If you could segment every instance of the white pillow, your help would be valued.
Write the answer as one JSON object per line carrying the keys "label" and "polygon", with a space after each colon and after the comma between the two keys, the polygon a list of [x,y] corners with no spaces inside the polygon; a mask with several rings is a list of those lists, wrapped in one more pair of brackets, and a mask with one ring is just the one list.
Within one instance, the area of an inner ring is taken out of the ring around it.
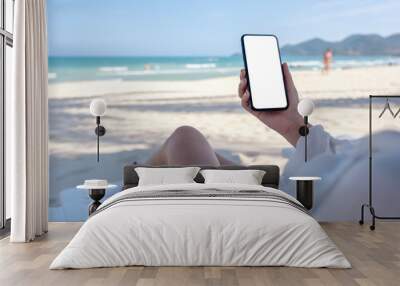
{"label": "white pillow", "polygon": [[138,186],[153,185],[177,184],[190,183],[195,183],[193,179],[195,178],[200,169],[199,167],[192,167],[170,168],[156,168],[137,167],[135,170],[139,177]]}
{"label": "white pillow", "polygon": [[264,176],[266,172],[261,170],[249,170],[251,169],[243,170],[223,170],[205,169],[200,172],[205,180],[205,184],[212,183],[231,183],[240,184],[257,185],[261,185]]}

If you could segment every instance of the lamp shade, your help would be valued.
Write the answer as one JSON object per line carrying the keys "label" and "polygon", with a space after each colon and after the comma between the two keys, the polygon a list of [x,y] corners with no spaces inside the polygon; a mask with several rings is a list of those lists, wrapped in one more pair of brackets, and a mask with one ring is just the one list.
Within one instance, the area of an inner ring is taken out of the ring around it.
{"label": "lamp shade", "polygon": [[303,117],[311,115],[314,109],[314,104],[312,100],[310,99],[302,99],[298,104],[298,110],[299,114],[303,116]]}
{"label": "lamp shade", "polygon": [[103,99],[95,99],[91,101],[90,107],[90,111],[93,116],[102,116],[105,114],[107,106],[105,100]]}

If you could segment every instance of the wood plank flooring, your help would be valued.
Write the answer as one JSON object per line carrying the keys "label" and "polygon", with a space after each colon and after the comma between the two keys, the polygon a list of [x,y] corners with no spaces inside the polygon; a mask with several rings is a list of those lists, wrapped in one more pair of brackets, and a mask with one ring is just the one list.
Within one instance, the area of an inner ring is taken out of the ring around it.
{"label": "wood plank flooring", "polygon": [[48,266],[55,257],[66,245],[80,227],[82,223],[50,223],[50,229],[48,234],[32,243],[26,244],[10,244],[7,237],[0,241],[0,286],[35,285],[69,285],[132,285],[143,286],[164,285],[168,286],[195,285],[259,286],[264,285],[357,285],[365,286],[374,285],[400,285],[400,223],[394,222],[379,222],[375,232],[371,232],[367,225],[361,226],[354,223],[321,224],[332,239],[344,253],[352,264],[353,268],[348,270],[334,269],[313,269],[278,267],[132,267],[79,270],[48,270]]}

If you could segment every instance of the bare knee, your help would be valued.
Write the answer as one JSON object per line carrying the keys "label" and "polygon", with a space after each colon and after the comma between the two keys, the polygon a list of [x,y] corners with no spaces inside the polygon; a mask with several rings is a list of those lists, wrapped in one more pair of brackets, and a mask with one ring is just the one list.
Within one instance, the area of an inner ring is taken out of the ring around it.
{"label": "bare knee", "polygon": [[163,165],[186,166],[194,165],[198,166],[202,165],[209,166],[219,166],[220,164],[216,156],[214,151],[209,143],[202,133],[193,127],[189,126],[182,126],[177,128],[166,141],[162,147],[147,163],[151,165]]}
{"label": "bare knee", "polygon": [[165,160],[168,165],[207,165],[218,166],[219,162],[211,146],[201,132],[190,126],[182,126],[177,128],[168,139],[164,147],[165,156]]}
{"label": "bare knee", "polygon": [[185,125],[177,128],[171,135],[169,139],[169,141],[173,141],[175,143],[180,143],[189,142],[196,139],[201,139],[205,138],[201,132],[195,128],[191,126],[187,126]]}

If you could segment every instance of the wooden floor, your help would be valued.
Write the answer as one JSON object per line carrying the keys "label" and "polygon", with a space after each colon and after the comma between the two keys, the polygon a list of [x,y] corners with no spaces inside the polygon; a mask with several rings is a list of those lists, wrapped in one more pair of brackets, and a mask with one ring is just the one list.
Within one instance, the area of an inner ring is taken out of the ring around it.
{"label": "wooden floor", "polygon": [[0,241],[0,285],[4,286],[31,285],[70,285],[165,285],[169,286],[188,285],[330,285],[400,285],[400,223],[392,222],[383,222],[378,224],[375,232],[371,232],[367,227],[352,223],[323,224],[324,228],[350,261],[354,268],[348,270],[332,269],[311,269],[280,267],[133,267],[78,270],[48,270],[49,264],[73,236],[82,224],[79,223],[51,223],[49,233],[41,239],[29,244],[10,244],[7,238]]}

